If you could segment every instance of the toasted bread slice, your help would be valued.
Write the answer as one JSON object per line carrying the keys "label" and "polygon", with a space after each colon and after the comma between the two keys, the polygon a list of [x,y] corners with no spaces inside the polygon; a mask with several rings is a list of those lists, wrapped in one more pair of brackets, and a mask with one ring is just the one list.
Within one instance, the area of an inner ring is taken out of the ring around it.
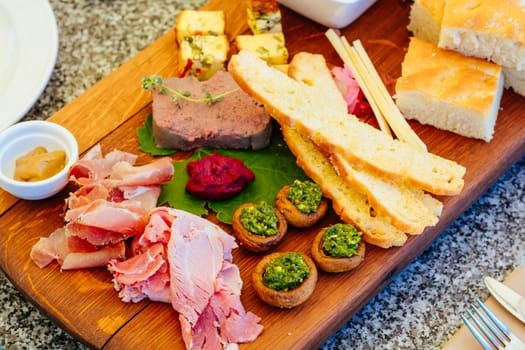
{"label": "toasted bread slice", "polygon": [[251,95],[264,104],[269,112],[279,123],[296,129],[302,134],[308,137],[326,153],[340,153],[348,162],[359,164],[371,171],[398,181],[404,181],[432,193],[442,195],[454,195],[460,192],[464,184],[463,177],[466,169],[455,162],[433,154],[415,149],[403,142],[392,139],[379,130],[368,124],[360,121],[352,115],[344,114],[325,100],[326,94],[321,87],[308,85],[301,81],[296,81],[282,72],[268,66],[266,62],[249,52],[242,51],[232,57],[229,64],[229,71],[240,86]]}
{"label": "toasted bread slice", "polygon": [[[331,163],[335,165],[336,169],[345,182],[349,184],[356,190],[367,195],[369,201],[372,206],[389,218],[393,225],[407,233],[412,234],[421,234],[426,226],[434,226],[438,221],[438,216],[441,211],[442,205],[440,201],[418,189],[404,183],[401,183],[379,177],[365,170],[360,169],[346,161],[344,158],[337,154],[330,155]],[[428,201],[423,202],[421,199],[422,196],[428,197]]]}
{"label": "toasted bread slice", "polygon": [[313,181],[319,184],[325,196],[331,199],[333,208],[342,221],[353,224],[363,233],[363,237],[366,242],[383,248],[388,248],[394,246],[402,246],[407,240],[406,234],[391,224],[389,219],[380,213],[376,213],[370,204],[366,195],[360,193],[345,183],[341,177],[335,171],[327,157],[308,139],[290,127],[282,126],[283,137],[291,151],[297,158],[297,163]]}
{"label": "toasted bread slice", "polygon": [[[328,157],[338,173],[348,185],[359,192],[367,195],[368,200],[375,209],[388,217],[392,224],[402,231],[412,234],[421,234],[425,227],[436,225],[441,211],[442,203],[420,189],[401,182],[397,182],[378,175],[349,162],[339,154],[335,153]],[[323,87],[325,101],[342,112],[346,112],[346,103],[338,89],[322,55],[311,54],[302,52],[295,55],[292,60],[289,67],[289,76],[313,86]],[[427,198],[423,202],[421,198]]]}

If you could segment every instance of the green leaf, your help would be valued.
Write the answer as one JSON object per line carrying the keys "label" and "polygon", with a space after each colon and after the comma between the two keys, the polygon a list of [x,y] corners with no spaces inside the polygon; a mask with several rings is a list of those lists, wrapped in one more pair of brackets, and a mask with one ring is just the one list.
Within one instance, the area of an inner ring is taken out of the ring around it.
{"label": "green leaf", "polygon": [[[186,210],[200,216],[208,214],[206,207],[214,211],[221,222],[231,224],[234,210],[242,204],[249,202],[257,203],[263,201],[273,205],[277,192],[285,185],[290,184],[296,179],[306,180],[307,178],[302,169],[297,166],[295,158],[286,145],[278,128],[274,127],[273,135],[269,146],[264,149],[256,151],[250,150],[233,150],[202,148],[197,150],[190,159],[175,163],[175,171],[173,179],[167,184],[162,187],[162,193],[158,204],[167,204],[178,209]],[[240,194],[226,201],[207,201],[198,199],[184,190],[189,177],[186,170],[186,164],[190,161],[201,159],[214,151],[223,155],[240,159],[255,173],[256,179],[245,188]]]}
{"label": "green leaf", "polygon": [[140,150],[153,156],[162,156],[174,154],[178,151],[174,149],[167,149],[157,148],[153,135],[152,128],[152,118],[151,114],[146,117],[145,124],[143,128],[137,128],[137,136],[140,146]]}

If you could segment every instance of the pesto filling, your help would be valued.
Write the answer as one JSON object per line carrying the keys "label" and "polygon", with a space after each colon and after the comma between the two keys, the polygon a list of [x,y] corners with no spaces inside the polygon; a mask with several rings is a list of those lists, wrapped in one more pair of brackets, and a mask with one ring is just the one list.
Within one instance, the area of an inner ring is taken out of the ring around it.
{"label": "pesto filling", "polygon": [[303,181],[295,180],[290,187],[287,197],[287,199],[291,201],[299,211],[307,214],[309,213],[313,213],[317,211],[322,198],[322,192],[319,185],[309,180]]}
{"label": "pesto filling", "polygon": [[301,254],[292,252],[285,254],[280,257],[273,259],[267,266],[262,276],[263,282],[269,288],[279,291],[288,291],[297,288],[305,279],[309,277],[310,273],[309,267]]}
{"label": "pesto filling", "polygon": [[262,201],[260,204],[244,208],[241,212],[240,217],[241,222],[244,227],[253,234],[263,236],[275,236],[278,232],[278,218],[273,207]]}
{"label": "pesto filling", "polygon": [[322,245],[324,251],[326,255],[337,258],[346,258],[351,257],[357,253],[357,250],[362,239],[362,233],[353,226],[348,224],[343,224],[339,223],[326,228],[323,236]]}

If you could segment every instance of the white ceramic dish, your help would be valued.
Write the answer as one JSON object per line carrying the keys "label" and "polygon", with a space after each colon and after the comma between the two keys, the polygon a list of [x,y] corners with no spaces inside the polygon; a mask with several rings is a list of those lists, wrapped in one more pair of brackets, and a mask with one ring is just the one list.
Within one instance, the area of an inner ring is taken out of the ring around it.
{"label": "white ceramic dish", "polygon": [[362,14],[372,5],[377,1],[375,0],[277,0],[281,4],[308,18],[328,27],[335,28],[342,28],[347,26],[350,24]]}
{"label": "white ceramic dish", "polygon": [[0,0],[0,106],[2,106],[0,113],[0,131],[4,129],[23,118],[39,97],[47,84],[55,65],[58,48],[58,33],[56,21],[51,6],[47,0]]}
{"label": "white ceramic dish", "polygon": [[[69,176],[68,173],[70,168],[78,159],[78,144],[75,138],[69,130],[55,123],[44,121],[25,121],[16,124],[0,132],[0,183],[0,187],[15,196],[23,199],[36,200],[49,197],[57,193],[67,185]],[[46,147],[47,151],[63,150],[67,153],[66,165],[59,173],[45,180],[33,182],[25,182],[13,180],[16,162],[16,159],[39,146]]]}

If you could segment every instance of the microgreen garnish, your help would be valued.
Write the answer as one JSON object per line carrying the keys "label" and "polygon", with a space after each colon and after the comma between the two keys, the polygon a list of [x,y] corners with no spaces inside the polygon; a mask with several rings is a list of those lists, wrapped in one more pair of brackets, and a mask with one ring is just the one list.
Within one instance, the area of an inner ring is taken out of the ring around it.
{"label": "microgreen garnish", "polygon": [[214,95],[208,91],[205,92],[205,96],[201,98],[194,98],[190,97],[191,93],[187,91],[183,92],[173,89],[165,85],[163,81],[163,78],[157,75],[143,77],[142,86],[145,90],[150,91],[158,90],[161,94],[169,96],[175,102],[180,104],[180,100],[182,99],[190,102],[201,103],[203,102],[209,105],[213,105],[214,103],[222,101],[224,97],[235,92],[239,90],[239,88],[233,89],[220,94]]}

